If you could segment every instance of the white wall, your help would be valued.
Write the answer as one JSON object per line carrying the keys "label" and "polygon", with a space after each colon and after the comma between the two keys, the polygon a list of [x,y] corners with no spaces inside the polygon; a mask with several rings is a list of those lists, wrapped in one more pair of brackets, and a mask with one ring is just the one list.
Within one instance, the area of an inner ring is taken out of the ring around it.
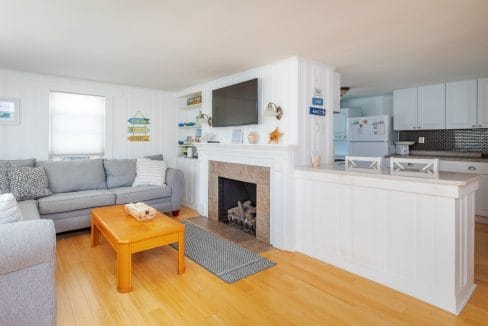
{"label": "white wall", "polygon": [[[203,134],[210,132],[216,134],[218,140],[225,143],[230,143],[233,129],[243,129],[243,139],[244,143],[248,143],[247,136],[249,132],[254,131],[258,132],[260,136],[259,141],[260,145],[268,142],[268,133],[278,127],[284,134],[280,141],[281,144],[297,144],[297,135],[296,128],[292,125],[296,124],[297,118],[297,88],[296,86],[297,74],[296,58],[289,58],[289,59],[228,76],[202,84],[196,85],[178,92],[176,96],[181,96],[195,92],[202,91],[202,111],[212,116],[212,90],[245,81],[254,78],[258,78],[258,91],[259,123],[255,125],[224,127],[213,127],[203,126],[202,130]],[[262,118],[262,114],[269,102],[273,102],[277,105],[282,107],[283,111],[283,116],[281,120],[273,118]]]}
{"label": "white wall", "polygon": [[[321,88],[325,103],[325,107],[330,113],[339,96],[339,89],[335,86],[335,78],[339,78],[338,74],[334,73],[334,67],[297,57],[292,57],[278,62],[191,87],[178,92],[175,96],[182,96],[196,92],[202,91],[202,111],[212,116],[212,105],[211,100],[212,90],[255,78],[259,79],[259,91],[258,100],[260,113],[258,125],[212,128],[207,126],[203,126],[203,134],[210,132],[216,134],[218,140],[224,143],[230,143],[233,129],[242,128],[244,133],[244,143],[248,143],[247,136],[250,131],[257,131],[260,136],[259,143],[265,145],[268,141],[268,134],[277,127],[285,134],[280,140],[280,144],[291,145],[298,145],[297,152],[295,156],[297,165],[310,164],[309,154],[313,150],[320,151],[324,162],[329,158],[333,160],[332,120],[327,117],[316,117],[308,115],[308,109],[311,104],[314,86]],[[262,118],[262,114],[270,101],[282,107],[283,111],[283,117],[280,121],[273,118]]]}
{"label": "white wall", "polygon": [[[111,158],[134,158],[150,154],[163,153],[170,166],[175,166],[176,149],[174,145],[176,137],[174,125],[176,124],[175,101],[173,95],[164,91],[65,78],[6,70],[0,70],[0,97],[12,97],[20,99],[20,124],[12,126],[0,125],[0,159],[12,159],[34,157],[40,160],[48,159],[49,149],[49,92],[53,90],[59,91],[106,96],[106,135],[105,156]],[[150,130],[151,142],[127,142],[127,119],[139,110],[151,119]]]}
{"label": "white wall", "polygon": [[341,108],[357,108],[361,109],[362,116],[369,116],[386,114],[393,116],[393,94],[387,94],[387,95],[357,98],[345,99],[341,101]]}

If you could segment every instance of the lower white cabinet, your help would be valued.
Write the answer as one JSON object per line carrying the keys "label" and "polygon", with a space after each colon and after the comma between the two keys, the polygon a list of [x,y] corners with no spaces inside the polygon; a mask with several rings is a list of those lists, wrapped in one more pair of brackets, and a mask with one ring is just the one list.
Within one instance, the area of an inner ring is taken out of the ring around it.
{"label": "lower white cabinet", "polygon": [[476,194],[475,207],[475,211],[476,215],[488,217],[488,163],[471,162],[459,161],[446,161],[440,160],[440,170],[443,171],[460,172],[465,173],[480,174],[479,189]]}
{"label": "lower white cabinet", "polygon": [[196,159],[181,157],[177,157],[177,168],[181,170],[184,174],[184,188],[183,203],[187,206],[192,208],[199,211],[200,200],[198,191],[199,187],[200,177],[199,179],[200,165],[200,161]]}

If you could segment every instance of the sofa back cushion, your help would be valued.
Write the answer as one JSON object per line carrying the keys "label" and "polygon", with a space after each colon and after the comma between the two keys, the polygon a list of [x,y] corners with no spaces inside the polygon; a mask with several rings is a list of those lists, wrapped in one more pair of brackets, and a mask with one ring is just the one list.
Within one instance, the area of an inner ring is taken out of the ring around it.
{"label": "sofa back cushion", "polygon": [[104,159],[104,165],[106,176],[106,182],[108,188],[124,187],[130,186],[133,184],[136,174],[136,159]]}
{"label": "sofa back cushion", "polygon": [[60,193],[87,190],[106,189],[105,172],[102,159],[88,159],[86,160],[60,161],[40,161],[35,164],[38,166],[44,167],[48,177],[49,187],[53,193]]}
{"label": "sofa back cushion", "polygon": [[6,167],[8,163],[12,163],[19,167],[35,167],[36,159],[34,158],[30,158],[32,159],[11,160],[0,160],[0,167]]}

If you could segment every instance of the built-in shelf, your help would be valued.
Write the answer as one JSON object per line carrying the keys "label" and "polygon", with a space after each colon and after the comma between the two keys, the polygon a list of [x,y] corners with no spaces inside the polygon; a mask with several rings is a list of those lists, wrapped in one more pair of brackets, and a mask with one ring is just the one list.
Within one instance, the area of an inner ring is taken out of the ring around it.
{"label": "built-in shelf", "polygon": [[195,104],[187,106],[180,107],[180,109],[189,109],[187,110],[198,108],[202,106],[202,103],[197,103],[199,104]]}
{"label": "built-in shelf", "polygon": [[180,128],[184,128],[182,129],[187,128],[201,128],[201,125],[195,125],[191,126],[177,126]]}
{"label": "built-in shelf", "polygon": [[193,147],[196,145],[194,144],[178,144],[179,146],[184,147]]}

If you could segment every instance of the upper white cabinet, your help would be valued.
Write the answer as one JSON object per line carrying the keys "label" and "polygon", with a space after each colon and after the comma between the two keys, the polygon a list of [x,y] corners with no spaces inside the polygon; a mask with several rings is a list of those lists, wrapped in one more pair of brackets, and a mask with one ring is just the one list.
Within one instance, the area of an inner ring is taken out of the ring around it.
{"label": "upper white cabinet", "polygon": [[479,127],[477,121],[477,101],[478,103],[477,94],[477,80],[468,80],[466,81],[452,82],[446,84],[446,127],[450,129],[459,129]]}
{"label": "upper white cabinet", "polygon": [[479,79],[478,82],[478,110],[477,114],[478,120],[478,127],[487,128],[488,128],[488,78],[486,79]]}
{"label": "upper white cabinet", "polygon": [[393,100],[394,116],[393,121],[395,130],[417,130],[417,113],[418,99],[417,88],[410,88],[408,89],[395,90],[393,94]]}
{"label": "upper white cabinet", "polygon": [[439,84],[437,85],[431,85],[420,87],[418,89],[418,118],[417,129],[443,129],[446,127],[445,120],[445,111],[446,107],[445,96],[445,84]]}

